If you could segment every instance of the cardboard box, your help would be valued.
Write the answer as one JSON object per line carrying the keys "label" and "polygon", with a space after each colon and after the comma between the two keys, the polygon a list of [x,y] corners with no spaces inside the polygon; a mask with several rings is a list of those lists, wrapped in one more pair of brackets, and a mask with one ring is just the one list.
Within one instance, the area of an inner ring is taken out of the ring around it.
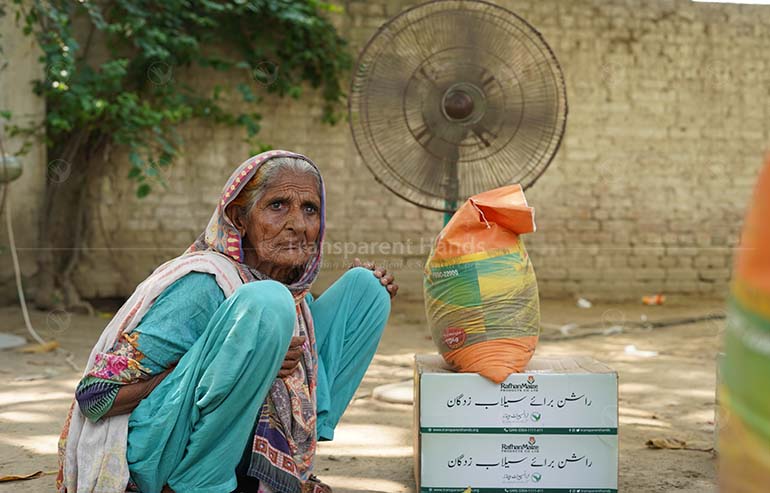
{"label": "cardboard box", "polygon": [[499,386],[477,374],[453,373],[439,355],[415,355],[415,476],[420,492],[463,492],[469,487],[478,492],[522,492],[549,491],[617,492],[618,442],[617,374],[611,368],[588,357],[534,357],[524,373],[512,375]]}
{"label": "cardboard box", "polygon": [[463,492],[468,486],[474,491],[492,492],[516,490],[521,491],[547,490],[552,491],[596,491],[612,492],[617,491],[617,475],[618,441],[617,435],[537,435],[515,434],[437,434],[427,433],[422,435],[422,449],[421,492]]}

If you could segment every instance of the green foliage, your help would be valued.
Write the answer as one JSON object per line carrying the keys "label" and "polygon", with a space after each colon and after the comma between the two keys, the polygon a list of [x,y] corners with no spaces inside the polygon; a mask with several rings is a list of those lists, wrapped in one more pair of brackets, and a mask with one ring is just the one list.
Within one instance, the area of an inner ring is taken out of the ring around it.
{"label": "green foliage", "polygon": [[[259,92],[264,90],[283,96],[300,97],[304,82],[320,90],[325,103],[322,121],[335,124],[340,118],[344,96],[339,78],[352,65],[346,44],[326,17],[340,9],[318,0],[162,0],[110,0],[99,2],[71,0],[12,0],[14,12],[25,33],[35,36],[43,54],[40,61],[46,65],[46,78],[34,83],[34,91],[46,100],[45,134],[51,160],[74,153],[72,145],[95,146],[114,144],[127,147],[132,168],[128,176],[137,183],[137,196],[147,196],[153,180],[162,181],[160,171],[176,158],[183,143],[175,128],[194,117],[243,129],[252,148],[266,148],[256,138],[260,129]],[[209,92],[193,86],[186,72],[201,68],[225,73],[220,80],[244,80],[234,87],[218,86]],[[231,93],[243,100],[241,105],[227,105],[225,97]],[[14,127],[14,132],[35,135],[42,129]]]}

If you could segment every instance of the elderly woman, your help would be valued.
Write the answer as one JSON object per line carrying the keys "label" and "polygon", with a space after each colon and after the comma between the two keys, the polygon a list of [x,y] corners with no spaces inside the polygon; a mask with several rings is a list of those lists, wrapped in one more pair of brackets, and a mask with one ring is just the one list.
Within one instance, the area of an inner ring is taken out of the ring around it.
{"label": "elderly woman", "polygon": [[139,491],[143,493],[175,492],[184,493],[274,492],[331,491],[311,474],[317,440],[331,440],[337,424],[373,357],[398,287],[386,270],[358,262],[316,300],[308,292],[319,271],[324,230],[324,186],[318,169],[306,156],[284,151],[270,151],[247,160],[231,175],[205,232],[183,255],[160,266],[141,284],[108,325],[93,350],[60,440],[59,491],[73,493]]}

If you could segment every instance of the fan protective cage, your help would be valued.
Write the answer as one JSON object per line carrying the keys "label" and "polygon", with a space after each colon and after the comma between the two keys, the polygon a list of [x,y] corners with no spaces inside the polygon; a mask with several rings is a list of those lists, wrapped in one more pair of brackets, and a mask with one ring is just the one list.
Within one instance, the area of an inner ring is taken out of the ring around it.
{"label": "fan protective cage", "polygon": [[549,165],[560,145],[567,119],[566,87],[558,61],[540,33],[523,19],[507,9],[485,1],[436,0],[409,8],[383,25],[369,41],[360,55],[352,78],[349,102],[349,121],[355,144],[364,162],[380,183],[405,200],[428,209],[452,212],[466,197],[511,183],[519,183],[526,189],[535,183]]}

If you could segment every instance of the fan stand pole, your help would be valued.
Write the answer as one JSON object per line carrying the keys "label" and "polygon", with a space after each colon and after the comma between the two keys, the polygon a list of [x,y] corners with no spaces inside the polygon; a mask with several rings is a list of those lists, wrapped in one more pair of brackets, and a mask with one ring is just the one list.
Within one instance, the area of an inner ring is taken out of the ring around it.
{"label": "fan stand pole", "polygon": [[[444,225],[446,226],[453,216],[453,213],[451,212],[445,212],[444,215]],[[453,204],[455,204],[456,203],[452,202],[447,201],[447,205],[448,207]]]}
{"label": "fan stand pole", "polygon": [[459,195],[459,172],[458,168],[459,154],[459,150],[455,147],[452,157],[447,162],[448,173],[449,179],[447,199],[445,203],[447,211],[444,215],[444,225],[448,224],[458,207]]}

